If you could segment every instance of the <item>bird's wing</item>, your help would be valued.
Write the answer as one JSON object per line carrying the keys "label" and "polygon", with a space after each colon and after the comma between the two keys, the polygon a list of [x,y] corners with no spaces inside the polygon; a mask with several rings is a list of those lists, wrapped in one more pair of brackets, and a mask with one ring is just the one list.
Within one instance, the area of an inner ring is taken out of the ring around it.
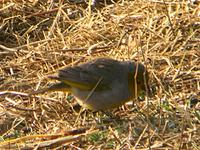
{"label": "bird's wing", "polygon": [[99,58],[83,64],[78,66],[71,67],[67,67],[59,71],[58,77],[57,79],[74,87],[80,88],[81,89],[90,90],[95,87],[97,89],[101,90],[107,88],[109,88],[110,83],[111,85],[112,80],[114,80],[119,76],[120,72],[120,62],[116,60],[105,58]]}

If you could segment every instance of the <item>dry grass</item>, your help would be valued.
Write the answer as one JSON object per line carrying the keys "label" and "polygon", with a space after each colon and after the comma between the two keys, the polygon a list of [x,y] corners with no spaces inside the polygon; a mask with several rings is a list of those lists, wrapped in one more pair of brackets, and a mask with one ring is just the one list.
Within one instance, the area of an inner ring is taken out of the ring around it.
{"label": "dry grass", "polygon": [[[0,145],[1,149],[30,149],[55,148],[60,149],[64,148],[71,149],[183,149],[199,149],[200,145],[200,25],[200,2],[193,3],[186,1],[151,1],[140,0],[130,1],[126,0],[100,8],[94,12],[87,9],[85,4],[76,4],[65,1],[61,3],[54,1],[40,1],[2,0],[0,4],[0,73],[0,128],[1,140]],[[49,93],[32,97],[28,96],[29,92],[47,86],[47,76],[56,72],[59,68],[77,64],[101,56],[111,57],[121,60],[137,60],[146,63],[151,76],[151,87],[154,92],[153,97],[146,97],[145,101],[137,102],[135,109],[129,104],[111,112],[121,119],[113,119],[100,112],[96,113],[86,112],[80,114],[73,110],[71,106],[77,102],[71,95],[62,93]]]}

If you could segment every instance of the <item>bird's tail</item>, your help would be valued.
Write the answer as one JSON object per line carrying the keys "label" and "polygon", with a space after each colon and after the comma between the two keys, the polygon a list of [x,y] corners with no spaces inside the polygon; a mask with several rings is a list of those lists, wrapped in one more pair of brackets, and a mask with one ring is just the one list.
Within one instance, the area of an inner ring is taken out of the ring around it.
{"label": "bird's tail", "polygon": [[67,84],[62,82],[57,83],[53,84],[46,88],[31,92],[29,95],[31,95],[42,94],[46,92],[57,91],[70,92],[71,87]]}

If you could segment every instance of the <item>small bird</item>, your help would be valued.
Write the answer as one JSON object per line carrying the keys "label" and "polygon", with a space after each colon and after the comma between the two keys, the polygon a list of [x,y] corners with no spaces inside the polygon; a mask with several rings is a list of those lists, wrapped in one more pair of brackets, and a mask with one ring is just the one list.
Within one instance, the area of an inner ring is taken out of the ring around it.
{"label": "small bird", "polygon": [[148,89],[148,73],[146,68],[140,63],[129,61],[120,61],[109,58],[98,58],[76,66],[66,67],[60,70],[59,71],[57,76],[50,76],[48,78],[60,81],[44,89],[37,91],[33,92],[33,94],[37,94],[42,93],[49,91],[58,91],[69,92],[73,94],[77,100],[80,105],[88,109],[96,111],[102,110],[102,111],[118,107],[129,101],[133,98],[137,98],[140,94]]}

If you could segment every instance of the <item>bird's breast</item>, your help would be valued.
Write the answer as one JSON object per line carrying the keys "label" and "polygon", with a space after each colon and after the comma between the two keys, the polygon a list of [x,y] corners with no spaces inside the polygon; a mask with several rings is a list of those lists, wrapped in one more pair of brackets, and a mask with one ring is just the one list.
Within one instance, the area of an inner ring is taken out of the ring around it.
{"label": "bird's breast", "polygon": [[100,91],[90,90],[92,91],[77,89],[79,88],[72,88],[72,92],[73,94],[77,99],[79,104],[83,106],[84,107],[94,110],[104,110],[109,109],[120,106],[121,105],[130,100],[131,96],[131,93],[129,92],[129,88],[127,83],[122,83],[124,84],[118,83],[114,83],[110,89]]}

